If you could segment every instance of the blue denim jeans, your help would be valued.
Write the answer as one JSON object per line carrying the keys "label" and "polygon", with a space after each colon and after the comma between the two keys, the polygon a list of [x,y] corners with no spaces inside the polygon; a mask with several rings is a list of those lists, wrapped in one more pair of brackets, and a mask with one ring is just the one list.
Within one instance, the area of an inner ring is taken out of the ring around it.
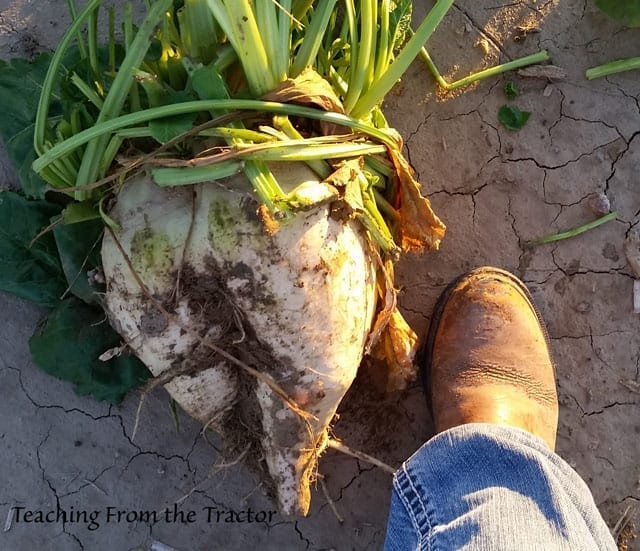
{"label": "blue denim jeans", "polygon": [[421,447],[396,473],[385,545],[385,551],[425,550],[540,551],[567,550],[573,551],[608,550],[615,551],[617,547],[595,504],[589,489],[579,476],[565,461],[548,449],[542,440],[520,429],[487,424],[468,424],[456,427],[437,435]]}

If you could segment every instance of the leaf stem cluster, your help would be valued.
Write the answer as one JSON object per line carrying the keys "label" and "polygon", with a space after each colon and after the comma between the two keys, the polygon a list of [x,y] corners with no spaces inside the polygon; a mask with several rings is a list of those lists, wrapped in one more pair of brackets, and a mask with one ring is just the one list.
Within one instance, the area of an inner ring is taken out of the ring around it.
{"label": "leaf stem cluster", "polygon": [[[305,203],[297,194],[285,193],[271,171],[269,162],[306,162],[320,179],[326,178],[339,160],[356,156],[365,159],[357,179],[362,188],[364,225],[371,230],[385,253],[396,249],[389,228],[398,218],[396,210],[398,186],[393,171],[377,160],[389,149],[398,151],[402,143],[388,128],[380,107],[384,98],[420,52],[441,86],[456,87],[546,58],[545,52],[485,71],[452,84],[445,83],[423,47],[451,7],[454,0],[438,0],[416,31],[410,31],[411,0],[263,0],[153,0],[140,24],[135,27],[130,3],[124,6],[121,43],[116,37],[114,8],[108,10],[108,43],[103,50],[98,43],[100,0],[90,0],[81,12],[68,0],[73,22],[55,52],[44,84],[35,125],[34,144],[38,157],[32,167],[54,188],[71,192],[75,199],[100,206],[111,188],[92,185],[107,178],[123,148],[147,157],[154,144],[174,143],[173,158],[195,156],[213,136],[222,139],[226,152],[183,166],[155,167],[155,179],[162,185],[177,185],[218,179],[243,169],[258,196],[276,218],[286,219]],[[313,98],[326,94],[320,90],[305,90],[306,96],[293,101],[265,101],[263,97],[311,69],[330,85],[333,104],[328,106]],[[76,95],[61,119],[50,121],[49,111],[68,57],[75,52],[80,60],[75,70],[65,75]],[[334,141],[313,142],[321,128],[348,128],[353,134]],[[221,116],[230,116],[228,123],[193,135],[193,126]]]}

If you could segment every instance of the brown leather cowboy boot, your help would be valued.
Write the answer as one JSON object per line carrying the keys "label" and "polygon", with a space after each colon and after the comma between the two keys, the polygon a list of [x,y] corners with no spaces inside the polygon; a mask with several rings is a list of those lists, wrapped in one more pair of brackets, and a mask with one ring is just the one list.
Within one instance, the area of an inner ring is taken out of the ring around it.
{"label": "brown leather cowboy boot", "polygon": [[553,364],[550,353],[546,329],[524,284],[513,275],[497,268],[483,267],[461,276],[448,287],[440,298],[433,315],[425,350],[425,372],[427,393],[430,397],[436,431],[441,432],[458,425],[470,423],[491,423],[521,428],[543,439],[554,450],[558,416],[558,406]]}

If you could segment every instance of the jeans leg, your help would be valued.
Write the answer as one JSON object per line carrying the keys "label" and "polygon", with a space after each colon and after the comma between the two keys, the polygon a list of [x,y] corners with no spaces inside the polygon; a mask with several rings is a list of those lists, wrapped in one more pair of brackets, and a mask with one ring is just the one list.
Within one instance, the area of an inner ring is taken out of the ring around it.
{"label": "jeans leg", "polygon": [[520,429],[488,424],[468,424],[456,427],[437,435],[419,449],[396,473],[385,545],[385,551],[423,550],[536,551],[566,550],[571,551],[604,550],[616,551],[617,547],[595,504],[589,489],[579,476],[564,460],[548,449],[542,440]]}

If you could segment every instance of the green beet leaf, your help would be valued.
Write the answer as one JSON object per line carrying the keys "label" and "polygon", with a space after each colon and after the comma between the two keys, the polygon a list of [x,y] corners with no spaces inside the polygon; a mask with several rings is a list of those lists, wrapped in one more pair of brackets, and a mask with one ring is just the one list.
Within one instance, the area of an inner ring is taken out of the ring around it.
{"label": "green beet leaf", "polygon": [[69,225],[94,220],[98,220],[101,218],[99,210],[93,201],[83,201],[68,204],[62,213],[63,221],[65,225]]}
{"label": "green beet leaf", "polygon": [[[196,115],[192,113],[182,114],[149,121],[149,127],[152,137],[162,144],[167,142],[192,128]],[[185,102],[195,99],[192,95],[183,91],[172,93],[165,101],[164,105]]]}
{"label": "green beet leaf", "polygon": [[620,22],[627,27],[640,27],[640,0],[595,0],[596,6],[612,18]]}
{"label": "green beet leaf", "polygon": [[504,85],[503,90],[506,97],[510,100],[514,99],[520,95],[520,91],[517,85],[513,81],[509,80]]}
{"label": "green beet leaf", "polygon": [[54,235],[60,258],[70,292],[88,303],[98,303],[97,292],[104,292],[103,286],[89,282],[87,272],[101,267],[101,239],[104,227],[101,220],[90,220],[67,225],[59,225],[54,230]]}
{"label": "green beet leaf", "polygon": [[399,50],[404,44],[408,37],[411,23],[412,11],[413,3],[409,0],[399,0],[391,4],[392,7],[389,16],[389,35],[391,38],[391,43],[394,51]]}
{"label": "green beet leaf", "polygon": [[530,112],[520,110],[519,108],[511,105],[503,105],[498,112],[498,119],[506,128],[512,131],[517,131],[523,128],[523,127],[527,122],[531,114]]}
{"label": "green beet leaf", "polygon": [[119,356],[103,363],[98,357],[104,352],[121,344],[121,337],[110,328],[103,312],[99,309],[88,305],[73,297],[62,301],[38,327],[28,343],[35,363],[48,374],[73,383],[78,394],[87,395],[116,404],[121,402],[127,392],[143,384],[151,376],[146,367],[135,356]]}
{"label": "green beet leaf", "polygon": [[49,66],[51,54],[42,54],[32,62],[16,59],[9,62],[0,62],[0,104],[2,108],[0,115],[0,134],[6,146],[9,158],[16,169],[21,182],[21,186],[25,194],[32,197],[43,198],[46,187],[45,183],[31,168],[31,163],[35,160],[36,156],[33,146],[34,123],[42,85]]}
{"label": "green beet leaf", "polygon": [[220,73],[216,70],[214,66],[203,66],[196,69],[191,76],[191,83],[194,91],[199,99],[228,99],[230,96],[225,82]]}
{"label": "green beet leaf", "polygon": [[35,200],[31,201],[13,192],[5,191],[0,193],[0,289],[43,306],[53,307],[59,303],[60,298],[68,286],[61,266],[55,241],[52,232],[43,233],[32,245],[31,241],[45,228],[50,224],[50,219],[60,213],[60,208],[45,201]]}

